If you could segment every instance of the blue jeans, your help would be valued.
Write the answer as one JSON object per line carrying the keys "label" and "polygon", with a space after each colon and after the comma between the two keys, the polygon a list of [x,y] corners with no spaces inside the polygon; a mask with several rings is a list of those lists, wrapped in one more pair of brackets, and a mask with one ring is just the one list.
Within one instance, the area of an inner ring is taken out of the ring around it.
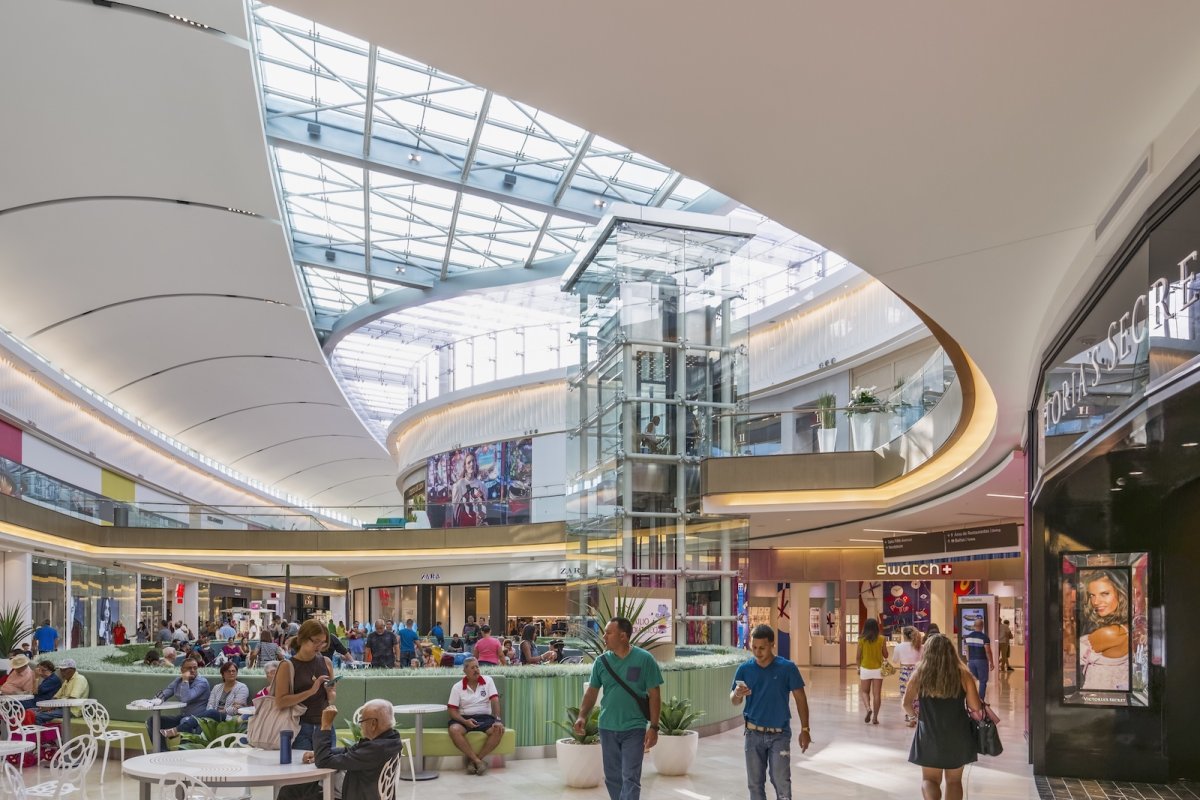
{"label": "blue jeans", "polygon": [[295,750],[312,751],[314,749],[313,742],[313,737],[318,727],[311,723],[301,723],[299,731],[293,740],[292,748]]}
{"label": "blue jeans", "polygon": [[981,700],[986,699],[986,693],[989,677],[989,664],[987,660],[972,659],[968,661],[968,668],[972,675],[978,680],[979,686],[979,695]]}
{"label": "blue jeans", "polygon": [[625,731],[613,731],[600,729],[600,738],[606,787],[611,800],[640,800],[640,784],[644,751],[645,729],[639,728]]}
{"label": "blue jeans", "polygon": [[769,733],[746,729],[744,736],[744,751],[750,800],[765,800],[765,781],[769,767],[771,781],[778,800],[791,800],[791,790],[790,733]]}

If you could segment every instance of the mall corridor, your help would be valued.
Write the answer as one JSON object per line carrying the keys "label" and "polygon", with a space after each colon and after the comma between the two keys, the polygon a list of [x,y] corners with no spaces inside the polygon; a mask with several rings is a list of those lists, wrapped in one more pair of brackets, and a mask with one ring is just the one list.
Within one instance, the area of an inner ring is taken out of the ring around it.
{"label": "mall corridor", "polygon": [[[793,797],[878,800],[920,797],[920,769],[906,761],[913,730],[904,726],[896,677],[886,679],[881,725],[863,724],[854,671],[834,668],[803,668],[815,742],[806,754],[793,753]],[[592,789],[566,789],[554,760],[514,760],[480,778],[444,769],[436,781],[418,783],[409,795],[402,790],[397,798],[452,797],[464,800],[514,798],[531,799],[568,797],[577,800],[604,800],[608,795],[603,786]],[[966,771],[967,800],[1013,800],[1038,797],[1017,721],[1025,705],[1024,670],[1001,675],[995,682],[1000,691],[993,704],[1002,718],[999,728],[1006,750],[999,758],[983,758]],[[643,768],[643,798],[658,800],[731,800],[747,797],[741,728],[700,739],[699,755],[692,775],[674,778],[657,775],[648,756]],[[106,784],[98,784],[98,770],[93,770],[88,794],[91,800],[136,800],[137,784],[109,770]],[[254,800],[269,800],[268,789],[255,789]],[[767,797],[775,797],[768,785]],[[799,729],[793,714],[793,729]]]}

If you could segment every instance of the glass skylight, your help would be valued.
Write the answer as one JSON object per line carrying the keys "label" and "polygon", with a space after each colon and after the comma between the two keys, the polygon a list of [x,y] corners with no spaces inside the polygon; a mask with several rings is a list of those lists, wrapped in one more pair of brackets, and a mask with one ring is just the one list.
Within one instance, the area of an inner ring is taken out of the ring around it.
{"label": "glass skylight", "polygon": [[[729,200],[664,165],[535,108],[396,53],[269,6],[254,3],[251,10],[267,137],[276,168],[295,260],[319,332],[330,329],[338,318],[403,286],[422,289],[488,270],[510,270],[514,285],[403,309],[362,325],[340,340],[330,359],[333,369],[356,411],[381,443],[395,415],[437,395],[509,377],[569,366],[578,358],[568,337],[577,327],[578,307],[558,290],[558,280],[527,282],[527,267],[552,259],[569,261],[613,202],[686,210],[694,203],[729,208]],[[815,244],[744,208],[732,213],[754,215],[763,233],[740,256],[779,265],[775,278],[747,290],[757,308],[773,304],[840,261]]]}

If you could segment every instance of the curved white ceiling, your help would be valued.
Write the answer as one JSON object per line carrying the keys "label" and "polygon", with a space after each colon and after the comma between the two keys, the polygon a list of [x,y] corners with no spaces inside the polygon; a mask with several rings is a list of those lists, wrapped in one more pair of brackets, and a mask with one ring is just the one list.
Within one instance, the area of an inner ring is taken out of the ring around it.
{"label": "curved white ceiling", "polygon": [[[1194,135],[1200,124],[1200,48],[1194,47],[1200,5],[1182,0],[1145,5],[1085,0],[983,4],[937,0],[915,4],[778,3],[737,9],[719,2],[588,5],[535,0],[514,11],[503,4],[395,4],[373,0],[278,0],[288,9],[504,93],[653,157],[843,254],[929,314],[974,357],[998,395],[1000,417],[993,443],[970,474],[980,474],[1019,444],[1040,350],[1077,301],[1134,217],[1200,149]],[[1154,170],[1097,246],[1093,227],[1149,146],[1155,146]]]}
{"label": "curved white ceiling", "polygon": [[[739,12],[712,1],[595,7],[535,0],[515,14],[505,5],[282,0],[281,6],[472,80],[643,152],[825,244],[877,276],[943,326],[978,362],[998,395],[1001,417],[994,442],[975,473],[1018,444],[1039,350],[1078,298],[1135,214],[1200,148],[1200,49],[1193,47],[1200,7],[1189,0],[1165,0],[1150,9],[1113,0],[969,5],[943,0],[913,5],[778,4]],[[201,452],[280,481],[280,488],[330,505],[399,504],[391,462],[339,396],[301,303],[271,183],[241,4],[147,0],[146,5],[193,16],[228,36],[133,9],[52,0],[9,4],[0,33],[0,65],[12,76],[0,138],[0,272],[7,298],[0,321],[62,368]],[[1139,158],[1153,144],[1154,170],[1098,245],[1092,229]]]}
{"label": "curved white ceiling", "polygon": [[8,4],[0,31],[0,68],[13,79],[6,94],[6,123],[0,131],[0,284],[6,288],[0,324],[78,380],[182,443],[279,489],[326,507],[358,507],[357,517],[389,515],[402,502],[395,486],[395,465],[356,418],[330,372],[304,305],[281,224],[268,160],[242,3],[235,0],[202,3],[150,0],[143,5],[211,25],[207,30],[143,8],[53,0]]}

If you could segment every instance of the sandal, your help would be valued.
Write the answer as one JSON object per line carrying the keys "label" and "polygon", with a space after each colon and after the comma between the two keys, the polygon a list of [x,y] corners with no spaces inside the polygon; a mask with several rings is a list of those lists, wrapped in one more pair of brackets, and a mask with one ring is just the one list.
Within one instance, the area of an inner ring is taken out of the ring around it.
{"label": "sandal", "polygon": [[866,723],[870,723],[871,722],[872,712],[868,711],[865,717],[864,722]]}

